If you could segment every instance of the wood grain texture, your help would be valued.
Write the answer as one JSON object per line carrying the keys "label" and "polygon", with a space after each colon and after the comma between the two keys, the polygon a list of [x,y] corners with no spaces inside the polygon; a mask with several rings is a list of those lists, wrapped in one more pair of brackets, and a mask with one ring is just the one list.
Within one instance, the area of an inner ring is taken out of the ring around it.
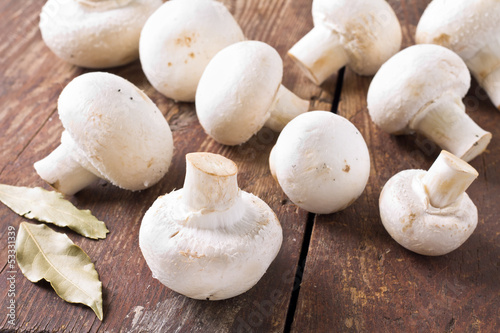
{"label": "wood grain texture", "polygon": [[[165,332],[175,331],[190,332],[228,332],[243,330],[274,332],[283,331],[294,283],[298,259],[303,240],[307,213],[298,209],[288,201],[268,172],[268,156],[278,134],[264,129],[247,143],[237,147],[228,147],[217,144],[205,135],[197,120],[193,104],[181,103],[177,104],[156,92],[147,81],[137,61],[129,65],[108,70],[127,79],[146,92],[164,113],[173,131],[175,150],[174,158],[169,172],[161,182],[149,189],[134,193],[120,189],[101,181],[80,192],[70,199],[79,209],[90,209],[97,218],[106,222],[110,232],[105,240],[93,241],[79,236],[69,230],[58,228],[54,229],[64,232],[92,258],[103,284],[104,319],[101,323],[90,310],[84,306],[66,303],[58,298],[47,283],[31,284],[18,270],[16,274],[16,325],[10,325],[4,315],[0,320],[0,331],[23,332]],[[284,240],[280,253],[260,282],[247,293],[229,300],[214,302],[194,301],[169,290],[152,277],[138,246],[138,233],[142,216],[157,197],[183,186],[186,152],[208,151],[222,154],[234,160],[239,167],[238,181],[243,190],[254,193],[266,201],[277,214],[283,226]],[[33,170],[33,163],[42,158],[58,146],[62,129],[56,110],[57,99],[60,92],[71,79],[88,71],[67,64],[55,57],[44,45],[38,29],[38,16],[44,1],[31,1],[5,0],[0,5],[0,70],[3,74],[0,86],[0,101],[3,107],[0,111],[0,182],[13,185],[48,187]],[[311,100],[311,109],[330,109],[335,87],[335,77],[319,88],[310,83],[286,55],[286,51],[311,27],[310,9],[311,1],[226,0],[226,4],[242,27],[248,38],[264,41],[275,47],[284,59],[284,85],[302,97]],[[2,314],[8,302],[6,280],[9,275],[7,267],[7,231],[9,226],[17,227],[24,220],[0,204],[0,247]]]}
{"label": "wood grain texture", "polygon": [[[379,218],[378,199],[382,187],[391,176],[404,169],[428,169],[441,150],[423,137],[407,136],[396,137],[384,133],[371,122],[366,105],[366,93],[372,78],[356,76],[350,69],[345,71],[338,113],[352,121],[359,129],[367,142],[371,156],[372,170],[365,192],[351,207],[339,213],[317,217],[314,224],[292,332],[500,332],[500,241],[500,210],[498,204],[500,193],[500,129],[497,125],[500,121],[500,115],[474,81],[465,101],[469,115],[481,126],[492,132],[493,138],[486,152],[471,162],[481,175],[467,191],[479,210],[479,223],[474,233],[464,245],[450,254],[439,257],[420,256],[402,248],[386,232]],[[401,21],[405,47],[413,44],[416,25],[428,1],[394,1],[389,1]]]}

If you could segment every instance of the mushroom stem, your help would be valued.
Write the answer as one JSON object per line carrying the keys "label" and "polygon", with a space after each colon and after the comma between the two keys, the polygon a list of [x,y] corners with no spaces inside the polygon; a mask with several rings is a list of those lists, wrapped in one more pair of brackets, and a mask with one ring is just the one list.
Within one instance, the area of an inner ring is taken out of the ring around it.
{"label": "mushroom stem", "polygon": [[472,74],[486,92],[495,106],[500,109],[500,61],[499,57],[500,53],[500,39],[496,38],[488,43],[484,46],[476,53],[472,57],[465,59],[465,61]]}
{"label": "mushroom stem", "polygon": [[442,151],[436,160],[424,176],[422,182],[427,193],[432,206],[440,208],[446,207],[454,203],[467,189],[478,176],[478,172],[474,168],[464,161],[452,154],[446,151]]}
{"label": "mushroom stem", "polygon": [[429,104],[420,111],[411,122],[409,128],[423,134],[444,149],[468,162],[484,151],[491,139],[492,135],[478,126],[465,112],[465,107],[460,98],[452,93],[449,93],[444,95],[439,99]]}
{"label": "mushroom stem", "polygon": [[313,29],[294,45],[288,52],[289,56],[299,65],[304,72],[315,84],[319,85],[336,72],[348,63],[348,58],[343,46],[337,33],[323,25],[316,25]]}
{"label": "mushroom stem", "polygon": [[494,105],[500,110],[500,67],[494,71],[487,76],[483,81],[482,86],[487,93]]}
{"label": "mushroom stem", "polygon": [[65,145],[61,144],[51,153],[46,157],[38,162],[34,163],[34,168],[41,178],[54,188],[60,192],[67,195],[72,195],[86,187],[100,178],[81,166],[78,162],[73,159],[70,149]]}
{"label": "mushroom stem", "polygon": [[235,163],[228,159],[218,154],[202,153],[191,153],[186,155],[186,173],[183,191],[183,196],[185,204],[193,210],[203,213],[207,213],[215,211],[225,211],[233,206],[239,194],[239,190],[237,182],[237,167]]}
{"label": "mushroom stem", "polygon": [[294,118],[299,115],[308,111],[309,107],[309,101],[302,99],[289,90],[284,85],[280,85],[270,109],[270,118],[266,121],[265,126],[277,132],[281,132],[284,127]]}

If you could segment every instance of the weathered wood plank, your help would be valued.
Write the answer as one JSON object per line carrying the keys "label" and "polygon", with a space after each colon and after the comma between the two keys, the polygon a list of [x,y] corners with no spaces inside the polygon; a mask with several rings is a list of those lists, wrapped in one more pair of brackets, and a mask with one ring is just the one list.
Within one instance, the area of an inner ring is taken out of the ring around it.
{"label": "weathered wood plank", "polygon": [[[68,234],[71,239],[85,250],[94,261],[103,285],[105,318],[101,324],[89,308],[67,303],[58,298],[47,283],[33,284],[25,279],[20,272],[16,272],[16,325],[10,325],[4,316],[0,321],[0,329],[21,332],[49,331],[54,332],[119,332],[200,331],[228,332],[243,329],[278,332],[283,330],[304,232],[307,214],[288,202],[269,174],[267,158],[278,134],[264,129],[249,142],[239,147],[225,147],[206,137],[197,120],[193,104],[177,104],[157,93],[146,80],[138,62],[109,71],[128,79],[146,92],[165,114],[174,134],[175,154],[170,171],[161,182],[147,190],[136,193],[122,190],[101,181],[80,192],[70,199],[80,208],[89,209],[100,219],[106,221],[110,233],[104,241],[87,240],[65,229],[56,229]],[[280,219],[284,232],[284,243],[279,255],[259,284],[244,295],[225,301],[214,302],[194,301],[172,292],[152,278],[138,246],[138,232],[143,214],[157,197],[183,185],[185,164],[183,155],[195,151],[208,151],[220,153],[234,160],[240,166],[239,183],[241,188],[257,195],[270,204]],[[4,107],[0,112],[0,182],[17,185],[47,187],[36,174],[32,166],[34,162],[45,156],[58,145],[62,127],[55,112],[57,97],[64,86],[74,77],[87,71],[66,64],[58,59],[44,46],[37,28],[38,13],[44,1],[26,3],[14,0],[2,2],[1,38],[16,31],[23,32],[14,39],[0,38],[0,70],[5,73],[0,86],[0,101]],[[262,40],[277,48],[284,60],[284,84],[300,96],[312,99],[311,109],[330,109],[335,82],[335,77],[319,89],[309,82],[284,54],[310,27],[310,1],[224,0],[240,23],[248,39]],[[0,258],[2,287],[7,277],[7,245],[6,238],[8,225],[17,228],[22,219],[1,204],[0,209]],[[0,290],[4,300],[8,301],[7,288]],[[30,17],[25,22],[20,14]]]}
{"label": "weathered wood plank", "polygon": [[[382,187],[390,177],[401,170],[413,168],[428,169],[441,150],[424,139],[410,136],[396,137],[383,133],[370,120],[366,106],[366,94],[371,78],[361,77],[346,69],[338,112],[353,122],[365,137],[371,154],[372,172],[365,192],[354,205],[339,213],[317,217],[315,221],[293,327],[294,332],[496,332],[500,329],[500,288],[499,281],[500,271],[499,224],[500,210],[497,202],[500,195],[500,130],[497,125],[500,120],[500,114],[487,99],[475,82],[465,100],[467,111],[478,124],[493,133],[493,139],[487,152],[470,162],[481,174],[468,191],[479,210],[479,223],[475,232],[463,246],[448,255],[439,257],[424,257],[406,250],[393,241],[379,221],[378,198]],[[404,47],[412,45],[416,24],[428,1],[390,1],[403,25]]]}

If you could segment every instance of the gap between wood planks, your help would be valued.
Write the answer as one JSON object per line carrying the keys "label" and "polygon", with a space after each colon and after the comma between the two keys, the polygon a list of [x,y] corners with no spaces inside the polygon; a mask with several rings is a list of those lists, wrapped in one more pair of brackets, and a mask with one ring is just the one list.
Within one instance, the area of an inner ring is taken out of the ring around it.
{"label": "gap between wood planks", "polygon": [[[292,293],[285,321],[284,332],[291,332],[293,322],[299,297],[303,274],[305,270],[306,262],[314,225],[317,214],[312,213],[308,213],[304,236],[299,256],[299,259],[293,285]],[[345,66],[339,70],[332,103],[331,112],[337,114],[339,105],[345,71]]]}

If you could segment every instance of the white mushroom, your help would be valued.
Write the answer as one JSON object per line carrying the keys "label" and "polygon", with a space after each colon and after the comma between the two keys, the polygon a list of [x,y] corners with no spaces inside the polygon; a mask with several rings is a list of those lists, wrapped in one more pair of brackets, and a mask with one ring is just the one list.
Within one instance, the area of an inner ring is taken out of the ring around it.
{"label": "white mushroom", "polygon": [[297,63],[310,80],[319,85],[342,67],[347,65],[355,72],[361,75],[373,75],[386,60],[400,50],[402,38],[401,28],[395,13],[387,2],[383,0],[314,0],[312,6],[314,28],[290,49],[288,53]]}
{"label": "white mushroom", "polygon": [[172,0],[163,4],[148,20],[143,29],[140,40],[140,57],[143,70],[151,84],[164,95],[178,101],[193,102],[200,77],[210,60],[218,51],[231,44],[244,40],[244,36],[238,24],[227,9],[222,3],[212,0]]}
{"label": "white mushroom", "polygon": [[282,230],[276,215],[266,203],[257,197],[238,188],[237,179],[237,166],[230,160],[220,155],[208,153],[192,153],[186,155],[186,174],[184,188],[177,190],[158,198],[144,216],[139,233],[139,245],[153,276],[169,288],[191,298],[207,300],[218,300],[233,297],[246,292],[260,280],[278,253],[282,242]]}
{"label": "white mushroom", "polygon": [[74,65],[90,68],[103,68],[119,66],[132,62],[139,57],[139,41],[141,30],[148,17],[162,4],[162,0],[48,0],[42,9],[40,17],[40,28],[43,39],[47,46],[60,58]]}
{"label": "white mushroom", "polygon": [[264,126],[268,127],[275,131],[279,131],[294,117],[308,110],[309,102],[301,99],[288,90],[281,84],[283,73],[283,64],[281,58],[276,50],[263,42],[253,41],[244,41],[229,46],[217,53],[207,66],[200,80],[196,96],[196,108],[199,121],[206,132],[219,143],[230,145],[237,145],[247,141]]}
{"label": "white mushroom", "polygon": [[405,170],[392,177],[384,186],[381,193],[379,203],[380,215],[384,226],[393,239],[406,248],[414,252],[424,255],[434,256],[446,254],[456,249],[466,241],[476,228],[478,215],[476,207],[465,191],[478,175],[477,171],[464,161],[446,151],[442,151],[438,158],[427,172],[423,170]]}
{"label": "white mushroom", "polygon": [[465,113],[465,107],[461,99],[466,95],[470,85],[470,75],[465,64],[458,55],[443,47],[435,45],[422,45],[410,47],[400,52],[387,61],[376,74],[369,87],[367,100],[369,113],[373,121],[386,132],[394,134],[406,134],[414,132],[419,132],[443,148],[468,162],[484,151],[491,139],[491,133],[484,131]]}
{"label": "white mushroom", "polygon": [[98,72],[92,72],[76,77],[62,91],[58,101],[59,116],[65,130],[62,134],[61,143],[53,152],[43,159],[35,163],[35,168],[40,177],[62,193],[70,195],[76,193],[101,177],[122,188],[132,190],[141,190],[153,185],[161,179],[168,170],[173,152],[173,141],[169,125],[156,105],[140,90],[130,82],[113,74]]}
{"label": "white mushroom", "polygon": [[367,146],[362,136],[353,124],[345,118],[327,111],[311,111],[295,118],[284,128],[271,152],[269,162],[271,172],[289,199],[298,206],[310,212],[324,214],[336,212],[346,208],[354,202],[363,192],[368,180],[370,172],[370,159]]}
{"label": "white mushroom", "polygon": [[418,43],[430,43],[442,45],[456,52],[465,62],[473,75],[485,90],[496,107],[500,109],[500,3],[496,0],[482,0],[478,1],[464,0],[433,0],[424,12],[417,26],[416,39]]}

